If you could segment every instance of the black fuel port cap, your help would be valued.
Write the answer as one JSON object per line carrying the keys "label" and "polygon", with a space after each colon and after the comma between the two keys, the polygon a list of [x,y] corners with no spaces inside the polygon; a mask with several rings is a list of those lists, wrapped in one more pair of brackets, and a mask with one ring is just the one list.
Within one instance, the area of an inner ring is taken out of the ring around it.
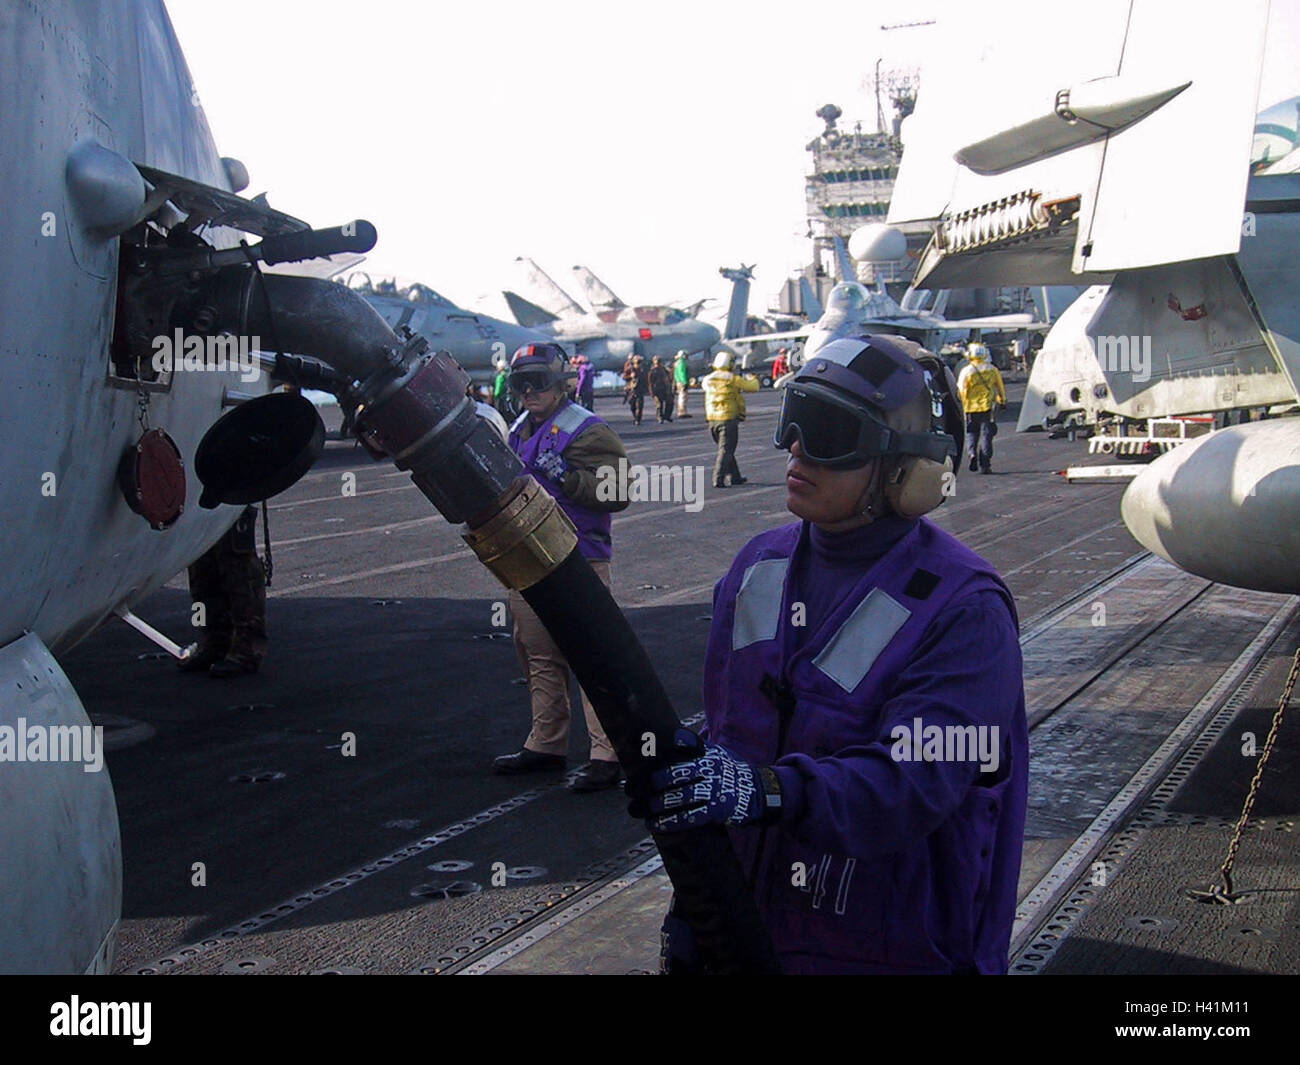
{"label": "black fuel port cap", "polygon": [[324,449],[325,429],[316,407],[298,392],[275,392],[245,402],[227,412],[210,427],[200,442],[195,455],[195,471],[204,488],[198,504],[207,510],[222,504],[244,505],[268,499],[291,487],[314,463]]}

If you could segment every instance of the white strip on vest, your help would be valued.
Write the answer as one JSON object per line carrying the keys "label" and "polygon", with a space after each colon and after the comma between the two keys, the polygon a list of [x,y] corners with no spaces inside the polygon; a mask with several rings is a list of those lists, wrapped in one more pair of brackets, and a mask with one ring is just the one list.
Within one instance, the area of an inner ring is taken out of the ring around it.
{"label": "white strip on vest", "polygon": [[590,414],[575,404],[570,403],[554,416],[552,423],[565,433],[573,433],[586,419]]}
{"label": "white strip on vest", "polygon": [[750,566],[746,571],[737,594],[732,639],[732,650],[738,650],[756,642],[774,639],[776,635],[780,618],[785,578],[789,563],[787,557],[760,561]]}
{"label": "white strip on vest", "polygon": [[904,607],[879,588],[874,588],[860,603],[814,660],[813,664],[846,692],[852,692],[864,678],[880,654],[911,615],[911,611]]}

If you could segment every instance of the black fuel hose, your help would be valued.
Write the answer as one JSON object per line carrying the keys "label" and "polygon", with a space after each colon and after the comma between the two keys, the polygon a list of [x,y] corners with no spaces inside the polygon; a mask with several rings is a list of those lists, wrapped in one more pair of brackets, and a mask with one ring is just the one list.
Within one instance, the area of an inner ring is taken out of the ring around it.
{"label": "black fuel hose", "polygon": [[[648,734],[653,734],[653,750],[661,753],[658,761],[673,750],[673,735],[682,726],[643,647],[611,595],[576,548],[559,567],[521,593],[556,642],[583,687],[625,770],[645,765]],[[702,967],[712,974],[780,972],[771,943],[725,829],[714,826],[678,833],[656,833],[654,838],[675,891],[678,915],[692,927]]]}

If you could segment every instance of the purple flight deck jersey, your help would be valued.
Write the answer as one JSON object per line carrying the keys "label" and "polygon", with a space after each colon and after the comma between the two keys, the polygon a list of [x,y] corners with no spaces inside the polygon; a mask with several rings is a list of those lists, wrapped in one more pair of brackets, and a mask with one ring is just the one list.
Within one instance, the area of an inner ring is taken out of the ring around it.
{"label": "purple flight deck jersey", "polygon": [[[575,403],[565,400],[535,431],[527,440],[522,440],[522,431],[530,415],[525,410],[510,428],[509,445],[529,469],[542,451],[556,451],[562,453],[572,440],[595,424],[605,424],[603,419]],[[609,561],[612,557],[612,525],[610,513],[594,511],[579,505],[565,495],[561,487],[549,478],[539,474],[536,479],[541,486],[556,499],[559,506],[575,525],[578,536],[580,553],[589,560]]]}
{"label": "purple flight deck jersey", "polygon": [[[826,534],[802,522],[764,533],[747,544],[716,588],[703,696],[710,740],[757,764],[773,764],[782,787],[783,815],[777,824],[729,830],[786,973],[1004,973],[1014,915],[1026,809],[1028,744],[1016,612],[1009,591],[987,562],[925,518],[911,524],[888,518],[847,534]],[[839,581],[826,581],[826,568],[839,572]]]}

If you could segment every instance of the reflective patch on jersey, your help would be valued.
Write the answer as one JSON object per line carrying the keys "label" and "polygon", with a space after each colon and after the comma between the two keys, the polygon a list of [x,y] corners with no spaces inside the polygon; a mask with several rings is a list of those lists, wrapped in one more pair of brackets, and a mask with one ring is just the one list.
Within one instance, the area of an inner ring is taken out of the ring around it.
{"label": "reflective patch on jersey", "polygon": [[860,684],[880,654],[911,615],[910,611],[877,587],[866,596],[813,661],[814,665],[846,692],[851,692]]}
{"label": "reflective patch on jersey", "polygon": [[555,415],[552,423],[553,429],[570,434],[575,433],[592,414],[576,404],[569,403]]}
{"label": "reflective patch on jersey", "polygon": [[789,564],[789,558],[778,558],[756,562],[746,570],[736,597],[735,612],[732,634],[732,650],[738,650],[757,642],[773,639],[776,635],[780,620],[785,579]]}

